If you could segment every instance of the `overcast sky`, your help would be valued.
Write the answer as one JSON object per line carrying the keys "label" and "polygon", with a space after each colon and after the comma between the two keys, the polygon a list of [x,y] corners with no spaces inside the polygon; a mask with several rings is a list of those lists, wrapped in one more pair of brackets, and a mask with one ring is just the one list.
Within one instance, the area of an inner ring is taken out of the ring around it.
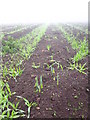
{"label": "overcast sky", "polygon": [[89,0],[0,0],[0,24],[5,24],[22,23],[29,23],[36,22],[34,23],[46,22],[50,23],[51,22],[87,22],[88,20],[88,4]]}

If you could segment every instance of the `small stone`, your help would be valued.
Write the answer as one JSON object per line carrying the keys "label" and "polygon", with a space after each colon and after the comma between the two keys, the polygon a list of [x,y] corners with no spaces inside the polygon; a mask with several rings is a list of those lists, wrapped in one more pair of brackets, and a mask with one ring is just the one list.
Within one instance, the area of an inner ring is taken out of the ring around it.
{"label": "small stone", "polygon": [[36,107],[37,110],[40,110],[40,107]]}
{"label": "small stone", "polygon": [[69,107],[67,110],[70,111]]}
{"label": "small stone", "polygon": [[79,97],[77,95],[73,97],[76,99]]}
{"label": "small stone", "polygon": [[74,92],[76,92],[76,89],[74,89]]}
{"label": "small stone", "polygon": [[45,109],[48,110],[48,108]]}
{"label": "small stone", "polygon": [[89,92],[89,89],[87,87],[86,91]]}
{"label": "small stone", "polygon": [[40,100],[40,98],[37,98],[37,102],[41,101]]}
{"label": "small stone", "polygon": [[31,78],[35,78],[37,76],[35,75],[31,75]]}

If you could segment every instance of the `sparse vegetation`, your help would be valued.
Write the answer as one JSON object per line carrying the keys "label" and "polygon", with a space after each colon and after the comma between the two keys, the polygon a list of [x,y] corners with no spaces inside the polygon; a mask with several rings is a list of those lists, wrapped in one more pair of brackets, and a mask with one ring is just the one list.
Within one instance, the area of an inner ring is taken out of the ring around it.
{"label": "sparse vegetation", "polygon": [[[87,111],[87,107],[85,110],[87,97],[84,93],[83,94],[85,101],[83,101],[82,93],[87,82],[86,78],[88,73],[87,61],[88,51],[88,43],[86,35],[81,39],[82,32],[80,32],[71,26],[72,25],[57,24],[54,29],[50,26],[45,25],[41,25],[33,29],[31,26],[25,26],[24,30],[30,27],[32,30],[20,38],[16,39],[12,37],[14,33],[22,31],[22,28],[16,29],[7,33],[7,37],[5,39],[6,33],[2,34],[0,37],[2,40],[2,46],[0,55],[2,55],[1,69],[0,88],[0,112],[2,113],[0,116],[2,119],[17,118],[21,117],[26,118],[33,118],[38,116],[55,117],[59,117],[64,116],[64,112],[63,115],[61,109],[68,111],[68,115],[65,114],[66,116],[71,117],[78,116],[78,111],[81,118],[85,118]],[[77,34],[73,34],[75,29]],[[48,27],[50,27],[48,33]],[[65,104],[61,104],[65,102]],[[58,34],[55,33],[58,32]],[[83,82],[83,84],[80,83]]]}

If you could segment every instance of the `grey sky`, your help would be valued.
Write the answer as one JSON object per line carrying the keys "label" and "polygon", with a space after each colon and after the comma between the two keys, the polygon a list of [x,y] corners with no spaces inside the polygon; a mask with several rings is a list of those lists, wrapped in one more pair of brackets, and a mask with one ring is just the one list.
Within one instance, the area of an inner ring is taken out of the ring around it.
{"label": "grey sky", "polygon": [[87,22],[88,20],[88,1],[90,0],[0,0],[0,24],[23,23],[40,22],[48,22],[46,23],[55,22]]}

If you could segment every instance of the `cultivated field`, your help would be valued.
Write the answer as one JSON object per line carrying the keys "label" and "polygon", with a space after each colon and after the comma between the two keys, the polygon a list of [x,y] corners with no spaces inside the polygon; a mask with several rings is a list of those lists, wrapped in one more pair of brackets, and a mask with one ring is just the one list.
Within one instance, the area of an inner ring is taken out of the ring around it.
{"label": "cultivated field", "polygon": [[16,118],[20,117],[31,118],[87,118],[88,114],[88,91],[89,93],[88,84],[88,29],[86,24],[82,24],[56,24],[48,25],[42,24],[26,25],[22,25],[2,26],[2,31],[0,37],[0,42],[2,45],[0,54],[2,58],[0,62],[1,62],[1,75],[0,86],[1,84],[0,93],[0,106],[1,118]]}

